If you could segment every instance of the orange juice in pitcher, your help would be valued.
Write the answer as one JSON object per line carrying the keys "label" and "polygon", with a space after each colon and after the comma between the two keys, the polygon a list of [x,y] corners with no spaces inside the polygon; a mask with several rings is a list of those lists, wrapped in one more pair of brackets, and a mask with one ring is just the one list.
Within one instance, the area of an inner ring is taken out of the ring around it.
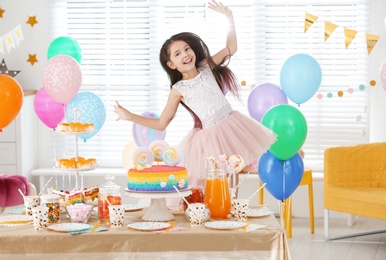
{"label": "orange juice in pitcher", "polygon": [[217,219],[225,219],[230,214],[231,208],[231,203],[229,183],[226,172],[226,166],[224,163],[217,161],[214,162],[212,159],[207,159],[206,163],[207,173],[207,177],[205,187],[205,202],[210,211],[210,217]]}

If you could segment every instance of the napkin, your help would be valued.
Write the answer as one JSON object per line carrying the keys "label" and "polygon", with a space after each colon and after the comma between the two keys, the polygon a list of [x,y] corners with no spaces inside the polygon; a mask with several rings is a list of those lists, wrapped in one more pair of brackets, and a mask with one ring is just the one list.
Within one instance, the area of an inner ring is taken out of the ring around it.
{"label": "napkin", "polygon": [[[68,233],[72,235],[76,235],[86,233],[90,233],[91,229],[92,231],[93,226],[90,226],[92,227],[83,230],[77,231],[69,231]],[[108,229],[104,227],[99,227],[95,229],[94,232],[100,232],[107,231]]]}
{"label": "napkin", "polygon": [[260,229],[263,229],[268,227],[268,225],[263,225],[253,224],[249,224],[249,225],[243,228],[239,229],[239,231],[249,232]]}

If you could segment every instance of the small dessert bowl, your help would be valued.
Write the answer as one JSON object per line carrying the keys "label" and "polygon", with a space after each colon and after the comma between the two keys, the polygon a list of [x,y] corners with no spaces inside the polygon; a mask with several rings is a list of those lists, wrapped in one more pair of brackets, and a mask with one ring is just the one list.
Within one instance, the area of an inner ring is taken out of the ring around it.
{"label": "small dessert bowl", "polygon": [[80,203],[76,204],[70,205],[66,207],[67,214],[68,214],[72,223],[87,223],[91,214],[93,206],[82,203]]}

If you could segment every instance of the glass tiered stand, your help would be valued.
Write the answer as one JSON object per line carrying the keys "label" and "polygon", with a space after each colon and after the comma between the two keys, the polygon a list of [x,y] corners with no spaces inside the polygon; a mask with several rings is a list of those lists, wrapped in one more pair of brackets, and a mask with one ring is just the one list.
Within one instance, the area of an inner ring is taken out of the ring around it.
{"label": "glass tiered stand", "polygon": [[[96,167],[88,168],[58,168],[54,167],[58,170],[67,173],[75,173],[75,186],[72,190],[71,179],[71,174],[69,174],[69,189],[70,191],[74,191],[83,190],[84,186],[83,179],[83,172],[95,170]],[[59,133],[65,135],[73,136],[75,139],[75,162],[77,163],[79,159],[79,154],[78,141],[79,135],[86,134],[90,134],[90,132],[64,132],[56,131],[54,132]],[[73,113],[74,123],[78,122],[78,121],[81,116],[81,112],[79,109],[75,108],[73,109]],[[64,180],[63,182],[63,187],[64,185]]]}

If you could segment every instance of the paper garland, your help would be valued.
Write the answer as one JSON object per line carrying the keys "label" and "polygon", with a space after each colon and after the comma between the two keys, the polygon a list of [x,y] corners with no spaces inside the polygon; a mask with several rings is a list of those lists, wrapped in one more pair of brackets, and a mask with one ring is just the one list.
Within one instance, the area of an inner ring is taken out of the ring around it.
{"label": "paper garland", "polygon": [[[372,34],[366,33],[366,39],[368,54],[370,54],[373,49],[378,41],[380,37],[380,36]],[[345,43],[346,49],[347,49],[356,36],[358,32],[359,31],[347,28],[344,28]],[[327,40],[332,34],[338,26],[338,25],[335,24],[325,20],[324,25],[324,40],[327,41]],[[305,13],[305,25],[304,32],[308,32],[306,31],[315,23],[318,18],[318,16],[313,15],[309,13]]]}
{"label": "paper garland", "polygon": [[324,39],[326,42],[327,40],[335,30],[338,26],[337,25],[327,21],[325,21]]}
{"label": "paper garland", "polygon": [[19,25],[15,27],[15,28],[1,36],[0,37],[0,53],[2,53],[4,54],[5,47],[8,53],[10,52],[12,48],[16,48],[24,38],[23,39],[23,34],[22,29],[20,23]]}
{"label": "paper garland", "polygon": [[318,16],[315,16],[309,13],[306,13],[305,15],[305,19],[304,32],[308,32],[306,31],[315,23],[318,18]]}

